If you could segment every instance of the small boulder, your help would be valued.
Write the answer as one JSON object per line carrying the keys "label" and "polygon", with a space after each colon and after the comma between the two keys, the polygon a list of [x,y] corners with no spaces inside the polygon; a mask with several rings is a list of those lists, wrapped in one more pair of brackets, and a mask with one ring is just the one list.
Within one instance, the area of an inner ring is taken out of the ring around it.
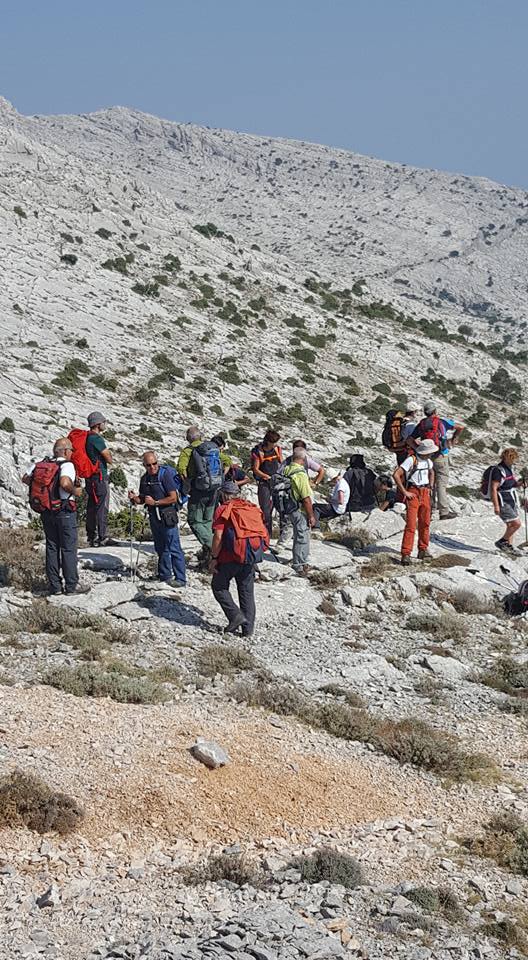
{"label": "small boulder", "polygon": [[202,763],[210,769],[216,769],[229,763],[230,759],[228,755],[221,746],[214,741],[208,741],[202,738],[198,738],[195,744],[190,748],[190,752],[194,759]]}

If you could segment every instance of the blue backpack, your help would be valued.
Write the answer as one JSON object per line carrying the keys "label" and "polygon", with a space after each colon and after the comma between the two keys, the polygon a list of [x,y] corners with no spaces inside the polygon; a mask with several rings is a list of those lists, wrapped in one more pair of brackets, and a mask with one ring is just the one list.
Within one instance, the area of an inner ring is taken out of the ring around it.
{"label": "blue backpack", "polygon": [[202,492],[217,493],[221,487],[224,479],[219,447],[211,441],[205,441],[192,449],[192,457],[193,469],[190,474],[192,488]]}
{"label": "blue backpack", "polygon": [[188,496],[184,493],[182,480],[175,467],[168,465],[160,465],[158,472],[157,479],[163,487],[163,481],[164,477],[170,477],[176,488],[178,495],[178,501],[175,508],[178,510],[188,501]]}

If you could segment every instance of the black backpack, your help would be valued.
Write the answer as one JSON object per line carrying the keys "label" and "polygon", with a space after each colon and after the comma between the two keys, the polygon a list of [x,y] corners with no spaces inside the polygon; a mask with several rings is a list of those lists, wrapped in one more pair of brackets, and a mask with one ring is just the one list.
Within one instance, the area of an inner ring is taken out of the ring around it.
{"label": "black backpack", "polygon": [[281,517],[289,516],[300,508],[300,504],[294,497],[291,490],[291,478],[280,472],[272,476],[270,482],[270,487],[273,506],[277,511]]}
{"label": "black backpack", "polygon": [[521,582],[517,590],[506,595],[503,599],[503,608],[506,614],[513,616],[518,616],[524,613],[528,612],[528,579]]}
{"label": "black backpack", "polygon": [[349,467],[345,473],[344,478],[349,485],[350,489],[350,494],[345,513],[362,511],[371,510],[377,505],[375,493],[375,480],[376,476],[374,472],[365,466],[358,466],[356,467]]}

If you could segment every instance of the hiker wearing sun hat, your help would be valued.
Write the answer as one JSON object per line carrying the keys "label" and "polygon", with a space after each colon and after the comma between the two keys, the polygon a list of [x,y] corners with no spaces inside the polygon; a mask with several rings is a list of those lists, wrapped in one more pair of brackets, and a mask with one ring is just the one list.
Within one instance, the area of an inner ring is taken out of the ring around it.
{"label": "hiker wearing sun hat", "polygon": [[430,555],[428,549],[429,544],[431,513],[431,494],[434,483],[434,474],[432,456],[438,452],[438,447],[430,438],[416,443],[415,448],[394,472],[393,477],[401,497],[406,505],[406,526],[404,531],[401,549],[402,565],[410,565],[416,530],[418,525],[418,559],[427,559]]}

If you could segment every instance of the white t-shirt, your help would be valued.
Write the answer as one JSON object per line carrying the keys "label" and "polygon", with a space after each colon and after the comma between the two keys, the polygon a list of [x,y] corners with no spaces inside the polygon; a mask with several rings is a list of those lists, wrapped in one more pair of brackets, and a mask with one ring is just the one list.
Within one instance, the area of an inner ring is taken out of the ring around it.
{"label": "white t-shirt", "polygon": [[[60,478],[67,477],[74,483],[76,478],[75,467],[71,461],[67,461],[58,457],[57,462],[60,466]],[[59,496],[61,500],[75,499],[65,490],[59,486]],[[35,463],[30,464],[24,474],[30,477],[33,472],[35,465]]]}
{"label": "white t-shirt", "polygon": [[428,458],[425,459],[417,457],[416,463],[413,457],[409,456],[402,462],[401,467],[404,471],[406,475],[407,481],[410,486],[423,487],[429,486],[429,471],[433,469],[433,462]]}
{"label": "white t-shirt", "polygon": [[[347,481],[342,477],[337,479],[332,491],[330,499],[330,502],[334,510],[338,514],[344,514],[347,506],[350,495],[350,487]],[[344,494],[343,503],[339,503],[339,495],[342,491]]]}

